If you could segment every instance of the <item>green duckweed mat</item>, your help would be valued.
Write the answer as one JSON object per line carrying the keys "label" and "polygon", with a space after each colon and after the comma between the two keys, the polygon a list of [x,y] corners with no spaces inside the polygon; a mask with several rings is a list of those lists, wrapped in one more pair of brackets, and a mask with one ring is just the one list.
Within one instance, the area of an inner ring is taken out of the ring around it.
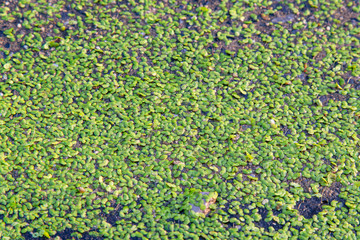
{"label": "green duckweed mat", "polygon": [[172,0],[77,0],[2,0],[0,7],[0,239],[122,239],[356,239],[360,237],[360,163],[359,159],[360,117],[360,6],[359,0],[273,0],[178,1]]}

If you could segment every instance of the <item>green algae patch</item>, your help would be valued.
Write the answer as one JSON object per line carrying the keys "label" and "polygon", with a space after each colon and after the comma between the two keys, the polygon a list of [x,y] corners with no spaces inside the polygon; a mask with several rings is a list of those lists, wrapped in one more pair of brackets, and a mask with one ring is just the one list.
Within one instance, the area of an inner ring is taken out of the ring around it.
{"label": "green algae patch", "polygon": [[203,1],[121,1],[113,0],[91,1],[50,1],[23,0],[0,2],[0,239],[212,239],[299,239],[356,238],[359,234],[359,185],[360,50],[359,46],[360,8],[357,1],[296,0],[292,1],[245,0]]}

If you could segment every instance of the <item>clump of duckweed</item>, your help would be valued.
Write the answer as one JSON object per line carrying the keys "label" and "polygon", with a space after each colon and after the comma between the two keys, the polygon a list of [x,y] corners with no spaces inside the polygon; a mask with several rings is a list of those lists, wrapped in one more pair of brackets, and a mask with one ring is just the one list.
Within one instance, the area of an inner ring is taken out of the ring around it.
{"label": "clump of duckweed", "polygon": [[31,239],[36,238],[73,239],[255,239],[259,238],[298,239],[356,238],[360,233],[359,223],[360,179],[359,175],[360,59],[360,7],[357,1],[296,0],[292,1],[244,0],[203,1],[107,0],[55,1],[22,0],[0,2],[0,239]]}

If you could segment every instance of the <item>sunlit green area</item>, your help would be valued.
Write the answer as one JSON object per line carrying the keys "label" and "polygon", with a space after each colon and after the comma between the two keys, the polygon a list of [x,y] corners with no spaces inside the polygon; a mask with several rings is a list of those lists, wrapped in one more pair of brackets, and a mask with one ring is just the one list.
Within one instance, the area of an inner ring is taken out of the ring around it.
{"label": "sunlit green area", "polygon": [[360,130],[360,1],[324,0],[228,0],[222,1],[128,0],[63,0],[20,0],[0,2],[0,239],[185,239],[356,239],[360,234],[360,162],[359,158]]}

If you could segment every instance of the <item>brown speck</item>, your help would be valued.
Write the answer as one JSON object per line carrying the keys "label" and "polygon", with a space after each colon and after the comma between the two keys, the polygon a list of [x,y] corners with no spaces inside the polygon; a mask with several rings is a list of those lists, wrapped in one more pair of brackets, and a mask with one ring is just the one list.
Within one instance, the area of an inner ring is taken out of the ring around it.
{"label": "brown speck", "polygon": [[261,14],[262,18],[267,21],[271,20],[270,19],[270,17],[269,16],[265,14]]}

